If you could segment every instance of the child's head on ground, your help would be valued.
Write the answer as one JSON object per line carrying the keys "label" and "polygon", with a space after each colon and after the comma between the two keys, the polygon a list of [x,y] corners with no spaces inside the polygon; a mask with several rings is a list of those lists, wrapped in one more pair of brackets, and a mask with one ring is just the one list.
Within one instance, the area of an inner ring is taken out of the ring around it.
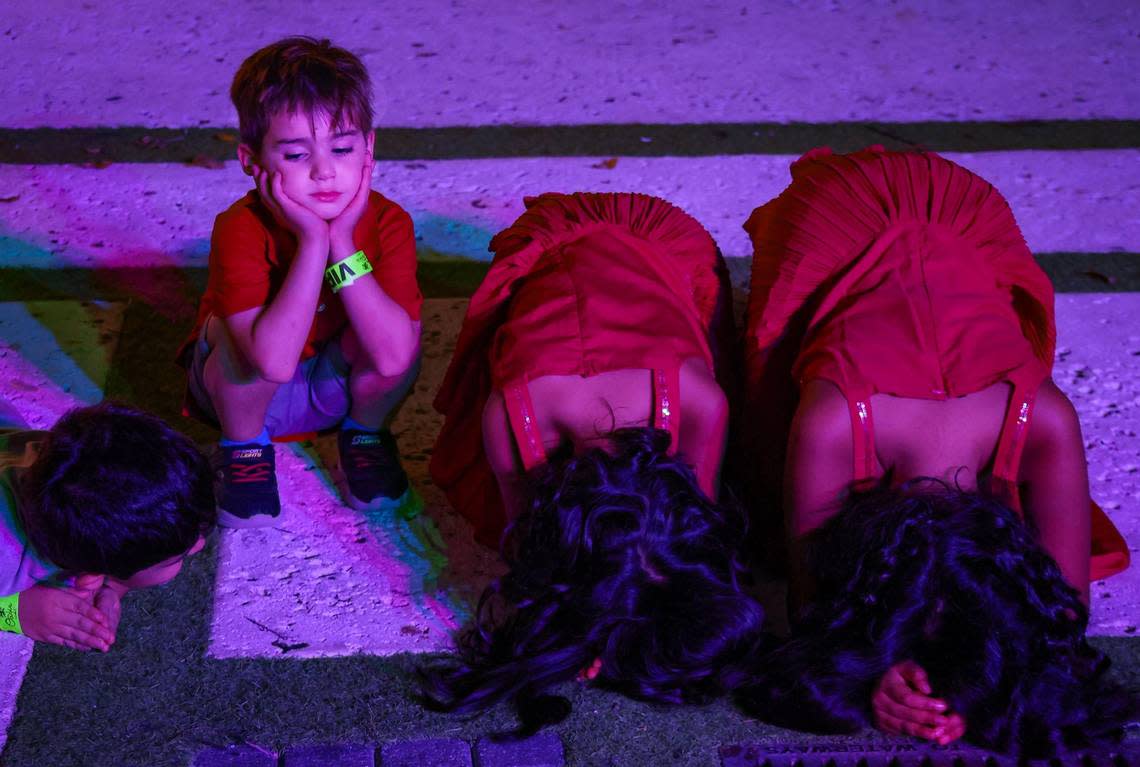
{"label": "child's head on ground", "polygon": [[202,537],[212,529],[216,516],[209,463],[192,442],[157,418],[117,403],[107,402],[70,411],[48,432],[34,463],[19,475],[19,514],[31,545],[52,563],[68,572],[106,574],[139,586],[156,585],[176,576],[183,557],[198,549]]}
{"label": "child's head on ground", "polygon": [[281,176],[283,190],[289,197],[326,219],[334,218],[348,205],[359,182],[366,157],[372,155],[372,128],[371,83],[365,66],[355,55],[326,41],[305,37],[290,37],[262,48],[244,60],[231,85],[231,98],[238,112],[241,141],[238,150],[239,159],[249,174],[258,168]]}
{"label": "child's head on ground", "polygon": [[967,738],[986,747],[1036,759],[1118,736],[1135,703],[1105,677],[1106,661],[1084,639],[1088,614],[1077,593],[1015,512],[985,495],[958,491],[929,480],[891,488],[888,480],[871,492],[854,494],[836,516],[814,534],[808,564],[817,577],[818,593],[788,643],[763,660],[754,684],[739,694],[743,706],[772,723],[820,732],[852,732],[870,724],[870,703],[876,684],[894,665],[911,660],[927,672],[933,693],[967,721]]}
{"label": "child's head on ground", "polygon": [[[675,703],[704,701],[740,684],[761,638],[762,608],[741,586],[738,547],[744,539],[745,519],[735,508],[709,500],[700,490],[694,473],[681,457],[668,455],[669,433],[647,427],[615,430],[609,447],[554,459],[531,472],[531,504],[506,532],[502,553],[510,570],[484,593],[476,626],[463,637],[460,665],[430,677],[428,693],[439,705],[458,710],[478,710],[504,698],[515,698],[526,730],[554,719],[557,708],[538,706],[544,690],[592,667],[596,682],[636,698]],[[505,616],[491,615],[493,607],[505,607]]]}

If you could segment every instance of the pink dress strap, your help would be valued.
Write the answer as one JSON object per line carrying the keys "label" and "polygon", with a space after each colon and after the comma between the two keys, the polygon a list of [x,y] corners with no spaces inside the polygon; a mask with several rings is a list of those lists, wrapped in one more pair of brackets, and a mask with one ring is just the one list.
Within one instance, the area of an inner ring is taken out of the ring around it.
{"label": "pink dress strap", "polygon": [[680,401],[679,366],[667,368],[652,369],[653,383],[654,410],[651,424],[656,428],[668,431],[672,437],[668,450],[669,455],[675,454],[678,447],[680,431]]}
{"label": "pink dress strap", "polygon": [[847,393],[847,410],[852,418],[852,479],[856,488],[863,487],[879,478],[879,461],[874,452],[874,419],[871,414],[871,398],[869,392]]}
{"label": "pink dress strap", "polygon": [[1012,497],[1007,500],[1014,509],[1021,511],[1017,490],[1020,462],[1024,450],[1038,386],[1028,384],[1022,380],[1014,380],[1010,401],[1001,430],[995,455],[993,473],[994,478],[1006,484],[1010,491]]}
{"label": "pink dress strap", "polygon": [[534,408],[526,378],[522,377],[510,382],[502,389],[509,421],[523,464],[524,471],[528,471],[546,461],[546,456],[538,426]]}

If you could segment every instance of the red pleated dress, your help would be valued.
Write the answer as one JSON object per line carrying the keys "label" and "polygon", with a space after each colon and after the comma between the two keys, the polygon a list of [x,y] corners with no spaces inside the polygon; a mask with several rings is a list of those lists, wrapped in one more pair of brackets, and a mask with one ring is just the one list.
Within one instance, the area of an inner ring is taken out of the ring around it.
{"label": "red pleated dress", "polygon": [[[494,257],[489,272],[471,299],[455,352],[433,406],[446,417],[429,462],[431,475],[455,509],[473,525],[478,541],[496,547],[507,522],[497,482],[484,452],[481,420],[485,403],[494,389],[503,393],[512,430],[526,469],[546,458],[534,422],[526,381],[548,375],[588,377],[622,369],[653,370],[653,425],[671,431],[675,447],[679,420],[679,366],[688,358],[700,358],[712,373],[733,333],[726,267],[711,237],[691,216],[663,200],[645,195],[578,193],[526,198],[527,212],[490,242]],[[699,477],[716,468],[696,466]]]}
{"label": "red pleated dress", "polygon": [[[841,156],[824,149],[812,150],[792,165],[792,183],[780,196],[755,210],[744,226],[755,246],[744,353],[754,454],[769,465],[780,465],[798,387],[817,378],[833,382],[847,397],[853,428],[856,483],[877,478],[871,396],[876,393],[935,400],[965,396],[999,382],[1009,382],[1013,391],[998,443],[989,487],[1019,512],[1018,470],[1038,387],[1051,376],[1055,342],[1054,297],[1051,283],[1034,260],[1003,196],[985,180],[934,153],[892,152],[876,147]],[[1129,558],[1126,543],[1102,511],[1092,503],[1092,579],[1103,578],[1127,568]]]}

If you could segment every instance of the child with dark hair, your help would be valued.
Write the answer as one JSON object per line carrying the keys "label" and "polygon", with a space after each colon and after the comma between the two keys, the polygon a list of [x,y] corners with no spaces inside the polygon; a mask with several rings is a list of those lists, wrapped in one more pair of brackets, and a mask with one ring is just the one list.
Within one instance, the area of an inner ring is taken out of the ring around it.
{"label": "child with dark hair", "polygon": [[157,418],[111,401],[69,411],[48,432],[28,430],[9,409],[0,422],[0,575],[0,601],[0,628],[81,650],[107,650],[115,640],[122,598],[129,590],[163,584],[177,575],[185,558],[200,550],[216,519],[208,462],[191,442]]}
{"label": "child with dark hair", "polygon": [[419,501],[400,464],[394,438],[384,427],[385,420],[410,387],[418,371],[421,296],[417,285],[414,236],[411,219],[398,205],[370,189],[373,160],[371,86],[366,69],[356,56],[323,40],[295,36],[267,46],[245,59],[230,88],[240,125],[239,160],[257,187],[218,216],[212,236],[208,280],[195,327],[179,355],[188,370],[187,410],[221,428],[223,438],[214,459],[220,522],[230,528],[274,525],[280,513],[272,440],[338,427],[339,464],[335,472],[345,502],[357,509],[415,511]]}
{"label": "child with dark hair", "polygon": [[818,732],[851,732],[879,721],[881,704],[872,702],[881,679],[900,664],[921,668],[923,679],[968,726],[966,738],[982,746],[1023,758],[1047,758],[1120,740],[1123,725],[1137,712],[1135,699],[1106,678],[1108,660],[1085,641],[1088,612],[1083,601],[1015,513],[1003,504],[977,493],[964,493],[936,483],[911,483],[893,489],[887,481],[875,490],[849,497],[842,510],[817,530],[807,554],[816,585],[815,601],[805,612],[790,641],[761,660],[758,677],[736,697],[745,709],[773,723]]}
{"label": "child with dark hair", "polygon": [[[454,355],[435,404],[446,417],[430,463],[433,478],[487,546],[501,543],[510,572],[485,593],[477,620],[463,641],[459,666],[433,676],[428,694],[441,706],[470,711],[513,697],[528,717],[540,692],[586,668],[588,675],[633,695],[665,701],[695,700],[724,689],[730,671],[760,625],[761,608],[737,586],[735,554],[743,526],[730,511],[715,503],[727,424],[727,399],[716,378],[722,345],[732,339],[725,266],[710,236],[691,217],[663,200],[637,194],[581,194],[529,198],[523,216],[491,241],[495,258],[487,277],[473,296]],[[490,605],[505,601],[506,616],[492,616]]]}
{"label": "child with dark hair", "polygon": [[676,704],[705,702],[744,683],[761,641],[763,610],[756,600],[744,592],[738,579],[743,568],[737,555],[745,529],[743,513],[712,501],[700,489],[692,470],[680,457],[668,455],[669,432],[645,428],[625,428],[611,432],[607,448],[594,447],[578,455],[567,453],[533,470],[528,477],[529,505],[508,527],[502,550],[509,571],[483,593],[473,626],[460,638],[459,661],[427,673],[425,690],[433,705],[452,711],[478,711],[508,698],[514,702],[526,734],[569,713],[565,701],[544,694],[550,687],[579,677],[639,699]]}
{"label": "child with dark hair", "polygon": [[[1090,578],[1104,578],[1128,566],[1128,548],[1107,517],[1090,500],[1083,441],[1074,407],[1051,379],[1055,334],[1052,286],[1031,255],[1004,199],[988,182],[933,153],[887,151],[874,147],[845,156],[814,149],[792,165],[792,183],[780,196],[754,211],[745,226],[753,241],[754,255],[746,337],[747,423],[757,487],[753,497],[766,507],[783,508],[791,552],[793,604],[810,593],[813,576],[799,551],[807,537],[834,514],[845,493],[890,475],[897,481],[930,476],[967,491],[984,492],[1022,514],[1071,587],[1086,598]],[[887,671],[875,699],[876,721],[883,729],[946,741],[960,734],[966,723],[935,697],[921,665],[911,662]]]}

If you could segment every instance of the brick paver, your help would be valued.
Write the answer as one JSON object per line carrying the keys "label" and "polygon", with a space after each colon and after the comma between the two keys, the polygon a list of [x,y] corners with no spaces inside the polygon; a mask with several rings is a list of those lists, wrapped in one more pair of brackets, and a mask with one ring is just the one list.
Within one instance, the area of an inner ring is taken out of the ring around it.
{"label": "brick paver", "polygon": [[471,748],[465,741],[457,739],[431,739],[399,742],[385,744],[380,750],[380,767],[472,767]]}
{"label": "brick paver", "polygon": [[278,758],[272,754],[250,746],[229,746],[222,748],[211,748],[200,751],[193,760],[192,767],[278,767]]}
{"label": "brick paver", "polygon": [[376,767],[376,746],[369,744],[319,744],[294,747],[286,750],[283,755],[283,767]]}
{"label": "brick paver", "polygon": [[557,734],[551,731],[545,731],[524,740],[508,741],[498,741],[489,737],[484,737],[478,741],[475,748],[476,758],[476,767],[561,767],[564,763],[563,745]]}

